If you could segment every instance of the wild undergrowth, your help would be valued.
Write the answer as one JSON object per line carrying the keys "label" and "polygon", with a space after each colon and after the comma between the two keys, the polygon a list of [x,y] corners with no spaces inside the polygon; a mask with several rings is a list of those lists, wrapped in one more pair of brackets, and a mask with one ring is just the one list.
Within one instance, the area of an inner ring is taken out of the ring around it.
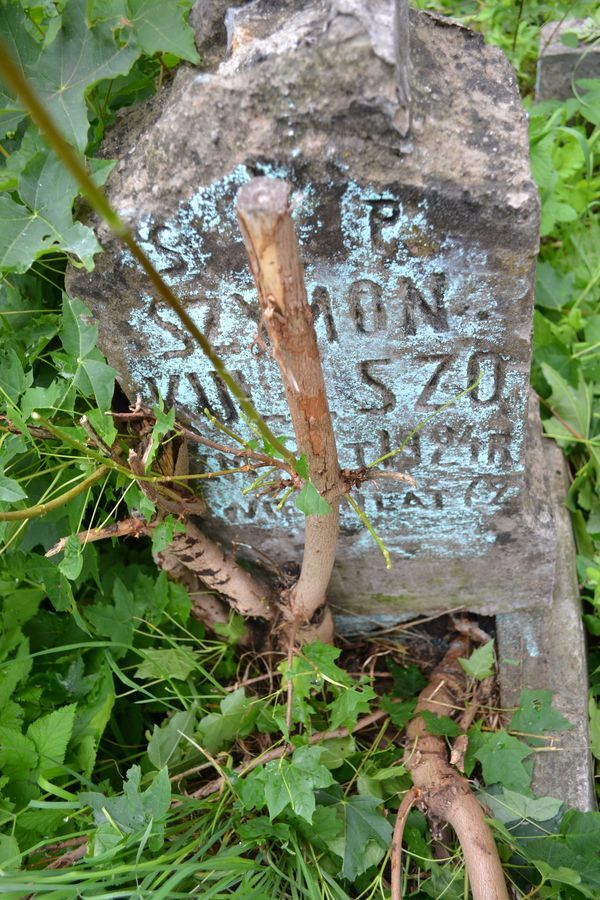
{"label": "wild undergrowth", "polygon": [[[245,626],[235,617],[210,637],[191,613],[197,599],[159,573],[151,555],[166,545],[177,523],[169,519],[149,537],[80,541],[82,530],[109,529],[125,518],[153,515],[153,505],[124,464],[108,464],[102,446],[121,442],[124,454],[132,433],[111,411],[124,411],[112,370],[95,346],[97,330],[82,303],[64,293],[65,263],[91,267],[98,248],[92,231],[72,217],[77,189],[11,96],[2,95],[0,114],[0,513],[22,513],[1,523],[0,754],[0,893],[16,897],[49,893],[59,897],[389,897],[389,848],[394,817],[411,780],[403,764],[403,733],[435,658],[429,639],[412,630],[341,651],[317,642],[293,656],[249,654],[240,644]],[[564,448],[572,478],[568,498],[575,528],[586,625],[592,638],[600,636],[599,384],[600,368],[599,82],[580,83],[572,100],[534,105],[531,95],[540,25],[586,11],[586,4],[441,1],[425,5],[458,17],[504,49],[516,67],[529,111],[533,169],[543,205],[532,381],[541,398],[544,429]],[[1,3],[1,32],[73,146],[83,152],[98,183],[108,176],[111,164],[93,159],[104,132],[120,108],[160,90],[179,60],[199,61],[184,17],[190,4],[161,0],[69,0],[34,3]],[[494,649],[490,640],[463,663],[469,679],[465,705],[477,696],[481,713],[470,727],[464,767],[489,811],[508,878],[523,896],[560,898],[597,897],[600,891],[600,815],[566,810],[557,799],[533,797],[530,780],[535,753],[555,751],[566,722],[552,707],[549,692],[525,692],[518,710],[500,711],[493,683]],[[469,894],[463,859],[454,846],[433,838],[424,817],[413,809],[404,832],[404,896],[462,898]],[[600,758],[600,660],[592,654],[590,711],[595,754]],[[461,735],[456,712],[429,720],[428,728],[451,742]],[[173,412],[154,408],[155,451],[175,427]]]}

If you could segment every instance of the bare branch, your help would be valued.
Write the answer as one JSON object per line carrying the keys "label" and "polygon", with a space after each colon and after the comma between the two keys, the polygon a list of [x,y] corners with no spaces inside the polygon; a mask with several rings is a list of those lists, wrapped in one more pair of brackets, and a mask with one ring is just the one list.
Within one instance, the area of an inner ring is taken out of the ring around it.
{"label": "bare branch", "polygon": [[307,299],[301,260],[289,206],[290,185],[283,181],[258,177],[242,187],[238,193],[237,214],[253,274],[258,290],[261,312],[270,337],[274,355],[282,375],[299,453],[306,457],[310,478],[320,495],[327,497],[332,509],[326,516],[310,515],[306,520],[304,555],[300,577],[289,596],[289,615],[299,630],[299,638],[305,640],[311,626],[322,639],[331,640],[333,635],[332,616],[326,605],[326,591],[334,564],[339,521],[340,470],[313,319]]}
{"label": "bare branch", "polygon": [[[148,523],[142,518],[138,516],[133,516],[126,519],[113,523],[102,528],[95,528],[80,532],[76,535],[81,544],[85,544],[109,538],[120,537],[138,537],[150,535],[154,523]],[[45,556],[50,557],[62,552],[65,548],[69,537],[63,537],[55,545],[46,552]]]}

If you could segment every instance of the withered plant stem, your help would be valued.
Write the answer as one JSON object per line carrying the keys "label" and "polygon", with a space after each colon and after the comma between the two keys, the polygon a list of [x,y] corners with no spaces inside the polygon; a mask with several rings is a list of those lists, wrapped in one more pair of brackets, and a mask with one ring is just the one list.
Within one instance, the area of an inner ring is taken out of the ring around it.
{"label": "withered plant stem", "polygon": [[286,181],[257,177],[240,189],[237,200],[237,214],[258,293],[262,317],[270,338],[274,357],[281,371],[299,454],[305,455],[310,479],[321,496],[327,496],[331,509],[327,515],[310,515],[306,517],[304,554],[299,579],[289,594],[289,611],[292,627],[298,627],[298,640],[306,640],[308,635],[326,640],[333,639],[333,619],[326,603],[326,593],[334,563],[339,525],[340,468],[313,319],[307,298],[303,270],[289,204],[291,187]]}

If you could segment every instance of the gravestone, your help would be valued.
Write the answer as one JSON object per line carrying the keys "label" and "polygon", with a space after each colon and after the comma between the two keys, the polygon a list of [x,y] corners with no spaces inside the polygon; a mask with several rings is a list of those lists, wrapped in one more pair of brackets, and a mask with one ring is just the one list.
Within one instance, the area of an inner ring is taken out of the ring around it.
{"label": "gravestone", "polygon": [[574,84],[581,79],[600,78],[600,45],[597,40],[599,31],[593,20],[594,19],[568,19],[546,23],[541,29],[536,88],[536,99],[540,101],[550,99],[568,99],[574,95]]}
{"label": "gravestone", "polygon": [[[255,340],[260,329],[257,299],[235,218],[235,194],[254,175],[284,177],[295,185],[295,217],[329,393],[341,466],[358,467],[395,449],[414,431],[403,452],[383,465],[414,476],[415,488],[387,480],[363,486],[359,502],[392,554],[393,568],[388,572],[370,535],[344,504],[336,567],[329,595],[341,627],[357,629],[408,618],[420,612],[460,607],[492,614],[550,601],[554,574],[554,534],[536,416],[528,398],[533,278],[538,238],[538,195],[529,170],[526,124],[513,72],[501,52],[464,28],[424,13],[410,12],[411,62],[399,52],[392,0],[310,0],[276,3],[260,0],[228,14],[230,55],[212,72],[181,66],[172,85],[133,120],[125,118],[107,143],[107,153],[120,159],[108,185],[109,197],[136,232],[141,244],[277,433],[292,433],[274,359]],[[102,253],[94,273],[71,272],[68,288],[90,305],[100,324],[101,344],[129,396],[155,400],[159,392],[186,419],[208,432],[202,412],[206,407],[228,427],[244,432],[245,426],[224,385],[171,312],[158,304],[131,256],[100,227]],[[279,513],[269,501],[241,494],[248,482],[238,475],[207,486],[212,533],[280,563],[302,558],[303,518],[290,501]]]}

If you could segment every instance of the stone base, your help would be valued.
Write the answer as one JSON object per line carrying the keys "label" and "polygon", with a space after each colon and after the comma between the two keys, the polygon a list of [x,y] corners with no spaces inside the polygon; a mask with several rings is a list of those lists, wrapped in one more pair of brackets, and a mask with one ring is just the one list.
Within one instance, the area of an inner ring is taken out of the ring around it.
{"label": "stone base", "polygon": [[575,551],[569,515],[564,505],[565,471],[561,453],[553,443],[544,440],[544,459],[551,484],[556,526],[556,573],[551,603],[544,597],[537,598],[538,608],[496,616],[501,703],[504,708],[518,705],[521,689],[548,689],[552,691],[554,705],[573,725],[572,730],[559,733],[555,740],[555,752],[538,753],[535,757],[533,786],[537,795],[560,798],[569,806],[585,811],[595,809],[596,803],[588,726],[588,679],[585,638],[575,569]]}

